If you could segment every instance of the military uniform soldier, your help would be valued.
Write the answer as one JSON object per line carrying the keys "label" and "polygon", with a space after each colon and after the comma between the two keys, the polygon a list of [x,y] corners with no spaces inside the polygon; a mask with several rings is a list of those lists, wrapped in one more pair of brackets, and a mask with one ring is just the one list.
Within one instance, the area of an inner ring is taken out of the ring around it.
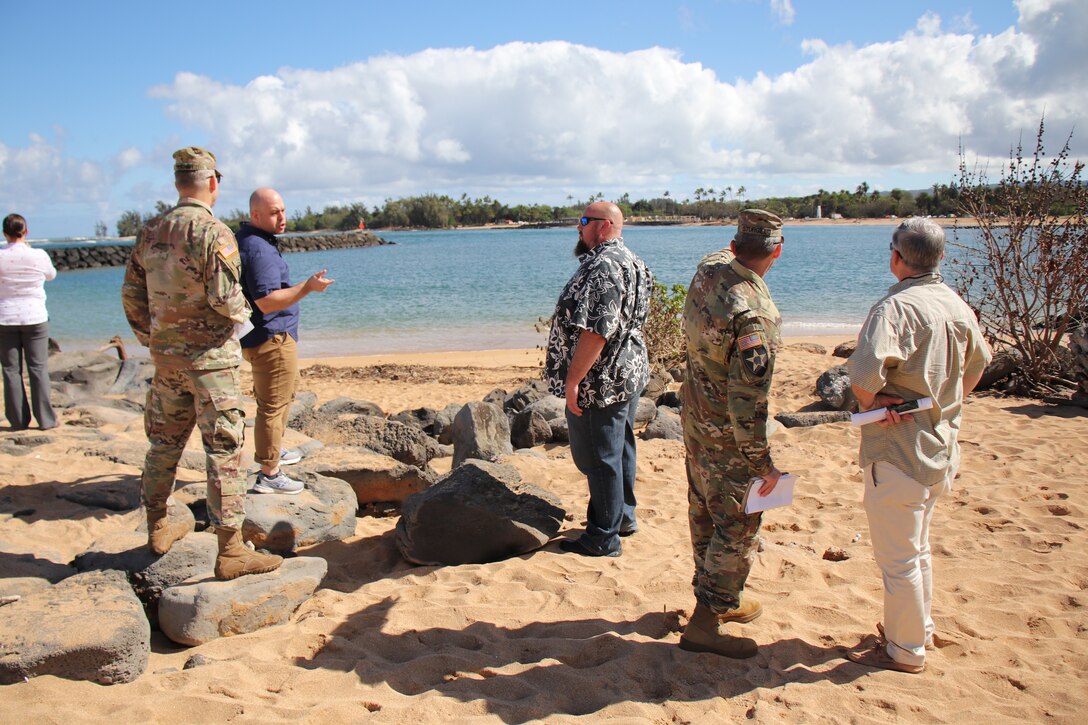
{"label": "military uniform soldier", "polygon": [[155,370],[145,409],[145,430],[150,444],[142,476],[143,503],[146,508],[150,549],[161,555],[191,530],[190,525],[168,517],[168,502],[174,486],[177,464],[195,424],[200,430],[206,455],[208,511],[220,543],[214,574],[221,579],[271,571],[281,564],[281,557],[254,552],[245,546],[240,533],[245,516],[245,483],[240,467],[244,427],[239,372],[241,353],[234,326],[248,320],[251,312],[241,289],[239,252],[232,232],[212,214],[221,181],[213,153],[193,146],[174,152],[175,185],[180,195],[179,204],[143,228],[132,250],[122,289],[122,302],[130,325],[140,343],[148,346]]}
{"label": "military uniform soldier", "polygon": [[737,232],[729,247],[702,259],[688,291],[684,315],[686,343],[686,371],[682,392],[682,414],[689,488],[689,521],[695,567],[693,582],[697,605],[680,641],[681,648],[738,658],[751,657],[757,652],[754,640],[727,636],[718,627],[725,622],[750,623],[763,612],[759,602],[741,595],[757,549],[761,514],[745,515],[741,503],[750,480],[762,478],[761,491],[769,494],[782,474],[773,464],[767,439],[768,395],[777,349],[780,344],[780,315],[762,278],[782,253],[781,219],[768,212],[754,209],[741,212]]}

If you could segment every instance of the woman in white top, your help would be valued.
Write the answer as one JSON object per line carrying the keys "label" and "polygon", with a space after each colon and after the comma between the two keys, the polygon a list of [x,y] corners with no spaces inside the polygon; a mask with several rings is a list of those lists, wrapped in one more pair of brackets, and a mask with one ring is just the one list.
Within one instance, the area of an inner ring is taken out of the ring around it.
{"label": "woman in white top", "polygon": [[[50,382],[47,369],[48,349],[48,318],[45,302],[44,282],[55,278],[56,271],[46,251],[31,248],[26,242],[27,227],[25,218],[18,214],[9,214],[3,221],[3,232],[7,244],[0,248],[0,362],[2,366],[5,412],[6,418],[15,430],[28,429],[32,414],[42,431],[56,427],[57,421],[50,400]],[[28,402],[23,382],[23,367],[25,359],[31,394]]]}

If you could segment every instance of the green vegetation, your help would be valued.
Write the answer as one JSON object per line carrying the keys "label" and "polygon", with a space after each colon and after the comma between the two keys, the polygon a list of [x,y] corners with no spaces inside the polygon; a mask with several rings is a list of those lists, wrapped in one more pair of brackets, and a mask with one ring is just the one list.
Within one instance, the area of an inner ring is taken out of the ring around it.
{"label": "green vegetation", "polygon": [[662,367],[667,370],[683,366],[686,354],[686,346],[683,328],[683,314],[686,297],[686,288],[680,284],[676,284],[669,288],[655,281],[653,294],[643,332],[651,365]]}
{"label": "green vegetation", "polygon": [[[814,218],[819,206],[823,217],[862,218],[924,214],[945,216],[956,212],[959,193],[956,185],[937,185],[916,195],[896,188],[887,193],[871,190],[865,181],[853,191],[828,192],[824,190],[802,197],[779,197],[745,200],[746,187],[697,188],[691,198],[677,199],[667,190],[660,198],[631,200],[627,193],[614,200],[629,220],[670,222],[735,220],[741,208],[762,208],[789,218]],[[371,229],[410,228],[435,229],[496,224],[537,224],[558,223],[577,218],[588,203],[605,199],[602,192],[582,201],[568,195],[566,205],[521,204],[511,206],[486,196],[474,200],[463,194],[459,199],[433,194],[386,200],[368,210],[364,204],[329,205],[320,213],[307,206],[304,211],[294,211],[287,223],[287,232],[358,229],[362,224]],[[154,213],[144,214],[134,210],[124,212],[117,224],[118,236],[133,236],[144,223],[171,207],[160,200]],[[235,232],[241,222],[248,219],[248,213],[239,208],[220,216]]]}
{"label": "green vegetation", "polygon": [[1033,155],[1025,159],[1021,141],[1013,151],[998,183],[989,183],[985,170],[969,169],[961,151],[958,209],[963,215],[974,217],[978,225],[977,239],[962,243],[956,240],[956,257],[950,260],[960,293],[976,311],[985,335],[995,350],[1010,349],[1021,360],[1011,388],[1014,392],[1033,395],[1058,393],[1062,388],[1076,388],[1076,382],[1069,379],[1062,344],[1066,334],[1073,331],[1080,316],[1088,314],[1088,187],[1082,180],[1083,162],[1069,160],[1071,133],[1058,154],[1048,161],[1044,149],[1044,122],[1040,121]]}

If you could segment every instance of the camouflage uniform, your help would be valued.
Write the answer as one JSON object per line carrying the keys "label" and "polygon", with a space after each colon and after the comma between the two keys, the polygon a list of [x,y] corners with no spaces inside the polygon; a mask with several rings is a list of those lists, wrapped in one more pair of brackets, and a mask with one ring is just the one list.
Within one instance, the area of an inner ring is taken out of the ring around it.
{"label": "camouflage uniform", "polygon": [[739,606],[742,590],[757,552],[761,514],[746,515],[741,504],[747,484],[753,477],[769,474],[773,468],[767,436],[768,394],[777,350],[780,345],[780,315],[761,276],[742,265],[727,248],[703,258],[689,288],[684,315],[687,355],[682,412],[689,491],[689,521],[695,566],[693,585],[697,600],[719,614]]}
{"label": "camouflage uniform", "polygon": [[[215,218],[211,208],[196,199],[182,198],[176,206],[142,230],[133,248],[122,288],[122,302],[130,325],[140,343],[147,345],[156,368],[145,408],[145,431],[150,443],[142,477],[144,505],[150,510],[164,508],[174,485],[177,464],[194,425],[198,425],[207,457],[208,506],[212,525],[240,529],[245,518],[245,482],[240,468],[244,426],[239,373],[241,354],[233,326],[250,318],[251,311],[240,286],[240,260],[235,239],[228,227]],[[202,149],[188,148],[175,153],[175,171],[214,169],[214,156]]]}

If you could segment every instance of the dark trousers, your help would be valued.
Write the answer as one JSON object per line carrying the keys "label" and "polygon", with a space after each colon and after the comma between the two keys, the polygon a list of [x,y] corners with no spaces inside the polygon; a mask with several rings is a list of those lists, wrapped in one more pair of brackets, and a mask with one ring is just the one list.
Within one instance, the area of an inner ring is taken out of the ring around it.
{"label": "dark trousers", "polygon": [[[2,365],[5,411],[6,418],[15,430],[28,429],[31,421],[31,413],[42,429],[48,429],[56,426],[56,419],[50,400],[50,383],[47,366],[48,354],[48,322],[32,325],[0,325],[0,361]],[[30,398],[28,402],[23,382],[24,361],[30,383]]]}
{"label": "dark trousers", "polygon": [[582,542],[597,551],[614,551],[620,547],[619,535],[621,531],[633,529],[636,523],[634,486],[636,475],[636,452],[634,430],[635,416],[638,405],[638,396],[633,399],[602,408],[584,408],[580,417],[566,411],[572,459],[577,467],[587,478],[590,496],[587,514],[587,526]]}

